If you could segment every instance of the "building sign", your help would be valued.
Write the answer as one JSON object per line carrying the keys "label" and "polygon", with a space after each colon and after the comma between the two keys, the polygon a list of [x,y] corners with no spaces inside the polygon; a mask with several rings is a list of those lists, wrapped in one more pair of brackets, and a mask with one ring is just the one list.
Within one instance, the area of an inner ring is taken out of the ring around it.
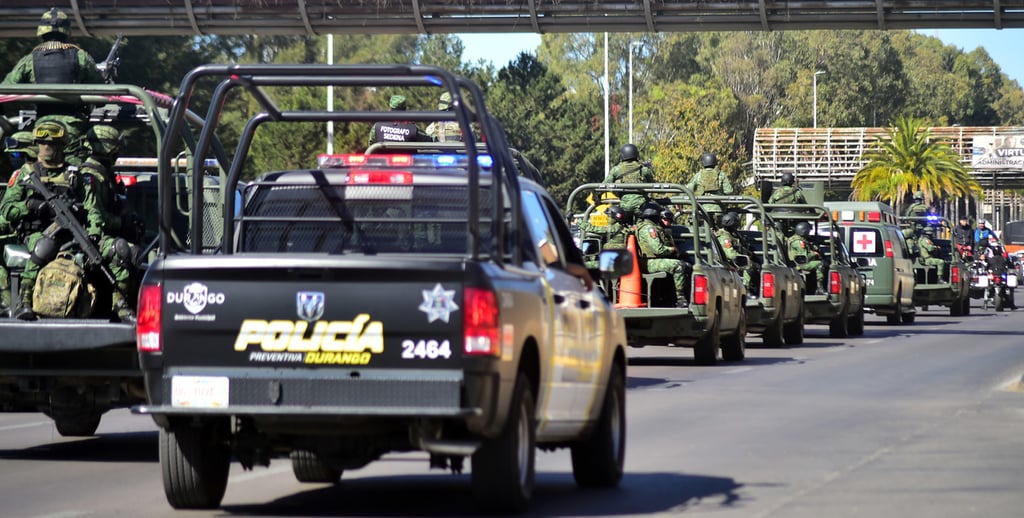
{"label": "building sign", "polygon": [[973,144],[971,166],[977,170],[991,170],[1024,169],[1024,135],[989,135],[985,136],[973,136]]}

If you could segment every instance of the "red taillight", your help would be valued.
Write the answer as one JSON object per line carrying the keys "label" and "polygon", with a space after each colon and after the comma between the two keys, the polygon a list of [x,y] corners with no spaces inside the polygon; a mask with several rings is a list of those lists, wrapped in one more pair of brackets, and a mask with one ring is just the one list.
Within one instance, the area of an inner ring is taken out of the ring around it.
{"label": "red taillight", "polygon": [[775,283],[774,274],[769,272],[762,272],[762,294],[764,298],[774,298],[775,294]]}
{"label": "red taillight", "polygon": [[161,301],[162,291],[161,286],[148,284],[141,287],[139,296],[138,309],[138,319],[136,329],[137,347],[140,352],[160,352],[162,348],[160,331],[161,321]]}
{"label": "red taillight", "polygon": [[703,305],[707,304],[708,292],[707,293],[708,287],[707,277],[703,275],[693,275],[693,304],[698,305]]}
{"label": "red taillight", "polygon": [[840,294],[842,286],[841,281],[841,277],[839,273],[834,271],[830,273],[830,278],[829,289],[831,294]]}
{"label": "red taillight", "polygon": [[885,257],[889,258],[893,258],[894,256],[893,248],[892,243],[889,239],[884,242],[885,250]]}
{"label": "red taillight", "polygon": [[379,184],[402,185],[412,185],[412,173],[407,171],[368,170],[363,171],[353,171],[348,174],[347,179],[347,184]]}
{"label": "red taillight", "polygon": [[955,284],[959,282],[960,271],[958,266],[954,266],[951,268],[951,272],[950,281],[951,283]]}
{"label": "red taillight", "polygon": [[1001,280],[1001,276],[990,273],[989,275],[990,281],[991,279],[992,284],[1000,284]]}
{"label": "red taillight", "polygon": [[881,221],[881,213],[879,212],[868,212],[867,217],[868,222],[876,222],[876,223]]}
{"label": "red taillight", "polygon": [[126,187],[134,186],[139,182],[136,176],[117,175],[117,181]]}
{"label": "red taillight", "polygon": [[483,356],[496,356],[500,354],[499,331],[499,312],[494,292],[486,289],[471,287],[467,287],[464,292],[464,333],[465,341],[464,350],[466,355]]}

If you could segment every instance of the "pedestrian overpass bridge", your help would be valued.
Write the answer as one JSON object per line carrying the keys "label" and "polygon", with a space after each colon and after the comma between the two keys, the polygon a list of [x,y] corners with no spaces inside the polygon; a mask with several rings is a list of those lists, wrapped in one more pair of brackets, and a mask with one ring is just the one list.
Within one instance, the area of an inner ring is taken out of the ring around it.
{"label": "pedestrian overpass bridge", "polygon": [[538,33],[756,31],[831,29],[1018,28],[1024,27],[1024,0],[805,0],[801,1],[763,0],[699,1],[689,0],[66,0],[43,2],[36,0],[1,0],[0,5],[0,37],[34,37],[40,14],[51,5],[68,11],[78,35],[93,36],[118,34],[151,36],[216,34],[221,35],[257,34],[286,35],[417,33]]}

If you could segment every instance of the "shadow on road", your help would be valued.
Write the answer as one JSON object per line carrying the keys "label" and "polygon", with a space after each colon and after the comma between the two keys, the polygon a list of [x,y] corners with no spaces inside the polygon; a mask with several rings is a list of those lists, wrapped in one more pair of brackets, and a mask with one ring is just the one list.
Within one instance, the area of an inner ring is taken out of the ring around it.
{"label": "shadow on road", "polygon": [[[655,356],[645,356],[641,357],[632,357],[628,358],[628,365],[633,366],[665,366],[670,367],[689,366],[702,367],[692,357],[686,358]],[[776,358],[766,357],[761,358],[747,358],[741,361],[724,361],[720,360],[713,366],[702,366],[709,369],[720,367],[736,368],[736,366],[755,365],[766,365],[782,363],[789,363],[795,360],[790,357],[780,357]],[[748,343],[747,348],[753,348]]]}
{"label": "shadow on road", "polygon": [[[466,475],[442,476],[415,476],[379,477],[345,480],[334,486],[320,486],[270,502],[225,506],[221,510],[227,514],[237,516],[350,516],[467,517],[480,515],[470,488],[470,477]],[[646,515],[652,513],[681,512],[700,503],[702,509],[708,509],[708,502],[722,509],[734,509],[742,499],[738,491],[743,487],[730,478],[670,473],[627,473],[618,488],[605,490],[581,489],[576,487],[571,474],[545,473],[538,474],[529,513],[521,515],[530,517]]]}
{"label": "shadow on road", "polygon": [[78,462],[158,462],[158,431],[142,431],[126,433],[109,433],[91,437],[74,439],[62,438],[55,432],[55,442],[24,449],[12,450],[0,450],[0,459],[15,460]]}

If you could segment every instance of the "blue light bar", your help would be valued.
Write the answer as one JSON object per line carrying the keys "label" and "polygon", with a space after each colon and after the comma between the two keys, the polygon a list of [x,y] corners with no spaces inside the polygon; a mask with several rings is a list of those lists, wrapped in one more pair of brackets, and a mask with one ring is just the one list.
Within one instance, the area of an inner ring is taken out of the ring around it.
{"label": "blue light bar", "polygon": [[492,157],[486,154],[482,154],[477,156],[477,162],[480,167],[487,168],[491,168],[494,162]]}
{"label": "blue light bar", "polygon": [[441,167],[450,166],[455,166],[458,162],[458,156],[452,155],[437,155],[434,159],[435,165]]}

